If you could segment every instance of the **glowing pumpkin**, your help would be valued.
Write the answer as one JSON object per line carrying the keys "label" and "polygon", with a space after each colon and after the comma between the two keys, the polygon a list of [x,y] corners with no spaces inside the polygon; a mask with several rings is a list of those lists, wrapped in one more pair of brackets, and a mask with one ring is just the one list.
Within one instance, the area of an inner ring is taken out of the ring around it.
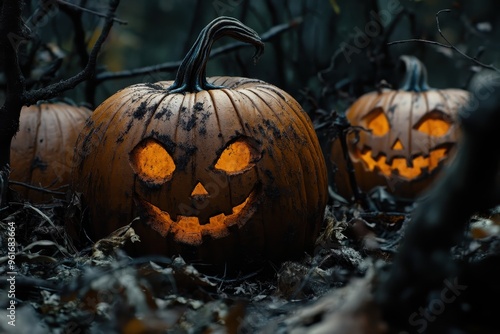
{"label": "glowing pumpkin", "polygon": [[[409,56],[401,56],[406,66],[406,75],[399,90],[385,89],[363,95],[345,112],[351,127],[346,137],[348,157],[352,162],[357,185],[363,192],[368,192],[375,187],[382,186],[389,192],[398,197],[411,199],[418,195],[434,180],[443,164],[452,156],[452,150],[459,137],[459,127],[456,121],[458,111],[466,102],[469,96],[469,92],[458,89],[430,89],[426,81],[426,69],[417,58]],[[339,140],[335,140],[332,146],[330,156],[335,170],[334,185],[340,194],[348,198],[353,193],[347,172],[345,158]]]}
{"label": "glowing pumpkin", "polygon": [[256,33],[235,19],[222,17],[211,22],[202,32],[180,67],[175,81],[134,85],[117,92],[96,109],[78,142],[79,153],[74,174],[74,189],[82,193],[91,223],[87,226],[89,234],[95,238],[102,237],[137,218],[141,219],[133,225],[142,240],[133,251],[139,253],[180,254],[186,258],[217,263],[234,261],[241,264],[261,260],[278,260],[298,256],[311,249],[319,232],[327,199],[327,183],[326,168],[317,137],[309,117],[292,97],[275,86],[258,80],[238,77],[205,77],[205,68],[213,41],[227,35],[256,46],[258,55],[262,52],[263,44]]}
{"label": "glowing pumpkin", "polygon": [[[11,145],[11,180],[21,182],[26,185],[12,185],[10,186],[24,198],[34,203],[47,202],[54,197],[65,198],[57,193],[63,193],[68,190],[76,140],[87,119],[91,113],[90,109],[75,106],[60,102],[44,102],[23,108],[20,115],[20,123],[19,130],[13,139]],[[57,192],[42,192],[43,189]],[[32,186],[39,189],[30,188]]]}

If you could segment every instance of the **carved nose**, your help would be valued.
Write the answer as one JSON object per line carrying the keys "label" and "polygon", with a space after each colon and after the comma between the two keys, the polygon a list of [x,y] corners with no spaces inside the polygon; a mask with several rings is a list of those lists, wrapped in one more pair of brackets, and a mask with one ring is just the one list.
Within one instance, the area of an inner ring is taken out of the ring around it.
{"label": "carved nose", "polygon": [[403,150],[404,148],[404,147],[400,140],[398,138],[394,144],[393,143],[392,149],[395,150]]}
{"label": "carved nose", "polygon": [[203,186],[201,182],[198,182],[194,188],[191,194],[191,197],[194,199],[203,199],[207,197],[208,197],[208,193],[204,186]]}

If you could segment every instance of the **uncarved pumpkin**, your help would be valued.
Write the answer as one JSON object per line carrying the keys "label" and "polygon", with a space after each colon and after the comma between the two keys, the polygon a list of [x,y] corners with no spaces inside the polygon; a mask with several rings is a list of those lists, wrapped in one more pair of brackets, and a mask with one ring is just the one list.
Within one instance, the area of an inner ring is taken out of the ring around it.
{"label": "uncarved pumpkin", "polygon": [[354,102],[346,112],[346,116],[351,126],[346,137],[347,155],[343,152],[340,140],[334,140],[331,149],[331,161],[336,172],[333,181],[333,185],[341,195],[347,198],[351,197],[353,192],[347,169],[346,158],[351,160],[354,170],[355,182],[361,191],[368,192],[378,186],[382,186],[390,193],[400,198],[414,199],[434,181],[443,165],[452,156],[453,149],[460,135],[460,130],[456,121],[458,111],[468,100],[469,92],[458,89],[433,89],[428,86],[426,69],[417,58],[410,56],[401,56],[407,70],[401,88],[397,90],[387,89],[367,93]]}
{"label": "uncarved pumpkin", "polygon": [[90,116],[91,111],[84,107],[80,107],[61,102],[45,102],[23,108],[20,115],[20,127],[18,132],[14,137],[11,144],[11,180],[21,182],[35,187],[57,192],[55,193],[45,192],[22,185],[12,185],[10,186],[24,198],[34,203],[48,202],[55,197],[63,198],[65,196],[56,194],[59,192],[63,193],[68,190],[76,140],[85,123],[86,119]]}
{"label": "uncarved pumpkin", "polygon": [[188,259],[213,263],[232,262],[245,263],[262,260],[277,260],[299,256],[312,248],[321,226],[327,199],[327,179],[325,162],[311,121],[299,104],[287,93],[272,85],[259,80],[239,77],[205,77],[205,68],[212,44],[218,38],[228,35],[256,46],[259,55],[264,47],[256,33],[235,19],[222,17],[211,22],[202,32],[180,67],[175,81],[140,84],[123,89],[106,100],[96,109],[78,141],[78,159],[74,171],[74,189],[81,193],[89,215],[88,234],[95,238],[102,237],[139,217],[133,226],[143,242],[136,243],[133,252],[146,254],[181,255]]}

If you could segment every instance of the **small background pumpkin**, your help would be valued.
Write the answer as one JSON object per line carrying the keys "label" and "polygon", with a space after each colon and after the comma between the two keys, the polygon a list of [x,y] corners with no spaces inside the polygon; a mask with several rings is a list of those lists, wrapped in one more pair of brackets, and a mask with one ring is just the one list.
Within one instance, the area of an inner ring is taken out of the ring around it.
{"label": "small background pumpkin", "polygon": [[[28,186],[14,184],[10,186],[24,198],[34,203],[48,202],[55,197],[64,198],[63,193],[68,190],[76,140],[87,119],[92,112],[84,107],[80,107],[61,102],[43,102],[38,104],[23,108],[20,115],[20,127],[11,144],[11,180],[24,183]],[[29,185],[55,192],[45,192],[35,189],[30,189]]]}
{"label": "small background pumpkin", "polygon": [[402,55],[401,59],[407,71],[399,90],[385,89],[365,94],[352,104],[346,112],[346,116],[351,127],[346,131],[346,152],[342,150],[341,140],[335,140],[331,146],[330,157],[334,172],[333,186],[341,196],[349,199],[353,194],[353,185],[348,172],[348,158],[352,164],[355,182],[361,191],[368,192],[377,187],[383,187],[390,193],[402,199],[412,199],[417,196],[433,182],[442,166],[452,156],[453,149],[459,137],[460,130],[456,121],[457,112],[467,102],[469,92],[458,89],[433,89],[428,86],[426,69],[416,57]]}
{"label": "small background pumpkin", "polygon": [[311,121],[299,104],[287,93],[274,86],[259,80],[236,77],[205,77],[205,68],[213,41],[228,35],[256,46],[258,56],[264,47],[256,33],[235,19],[221,17],[211,22],[202,32],[180,67],[176,80],[130,86],[111,96],[96,109],[78,141],[78,153],[74,171],[74,190],[81,193],[89,215],[88,234],[99,239],[139,217],[133,226],[143,242],[134,244],[134,253],[180,254],[185,258],[213,263],[236,262],[240,264],[297,257],[312,248],[321,226],[327,199],[327,179],[325,162]]}

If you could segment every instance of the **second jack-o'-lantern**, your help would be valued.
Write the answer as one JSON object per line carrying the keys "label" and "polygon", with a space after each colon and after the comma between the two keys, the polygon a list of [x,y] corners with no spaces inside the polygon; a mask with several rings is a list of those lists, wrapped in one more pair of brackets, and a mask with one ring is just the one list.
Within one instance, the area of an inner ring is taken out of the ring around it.
{"label": "second jack-o'-lantern", "polygon": [[[412,199],[423,191],[435,179],[441,167],[452,155],[452,150],[459,137],[459,127],[456,121],[456,116],[460,108],[467,103],[469,92],[458,89],[430,89],[426,81],[426,69],[417,58],[410,56],[401,56],[407,71],[400,90],[383,89],[379,92],[368,93],[359,98],[345,113],[351,127],[346,136],[347,157],[351,160],[354,171],[354,180],[360,190],[367,192],[378,186],[383,186],[390,193],[400,198]],[[353,194],[351,181],[346,166],[345,156],[339,139],[332,144],[331,159],[337,170],[334,179],[334,185],[341,195],[349,197]]]}
{"label": "second jack-o'-lantern", "polygon": [[264,46],[255,32],[234,19],[223,17],[213,21],[205,28],[180,67],[176,80],[130,86],[114,94],[97,108],[79,140],[79,153],[74,174],[74,190],[81,192],[90,217],[89,234],[95,238],[102,237],[139,217],[133,226],[143,242],[134,244],[136,253],[180,254],[186,258],[214,263],[233,262],[245,263],[262,260],[278,260],[301,255],[312,247],[320,228],[327,199],[326,167],[316,135],[309,117],[292,97],[275,86],[258,80],[238,77],[219,77],[205,78],[205,67],[213,41],[226,35],[254,44],[260,54]]}

